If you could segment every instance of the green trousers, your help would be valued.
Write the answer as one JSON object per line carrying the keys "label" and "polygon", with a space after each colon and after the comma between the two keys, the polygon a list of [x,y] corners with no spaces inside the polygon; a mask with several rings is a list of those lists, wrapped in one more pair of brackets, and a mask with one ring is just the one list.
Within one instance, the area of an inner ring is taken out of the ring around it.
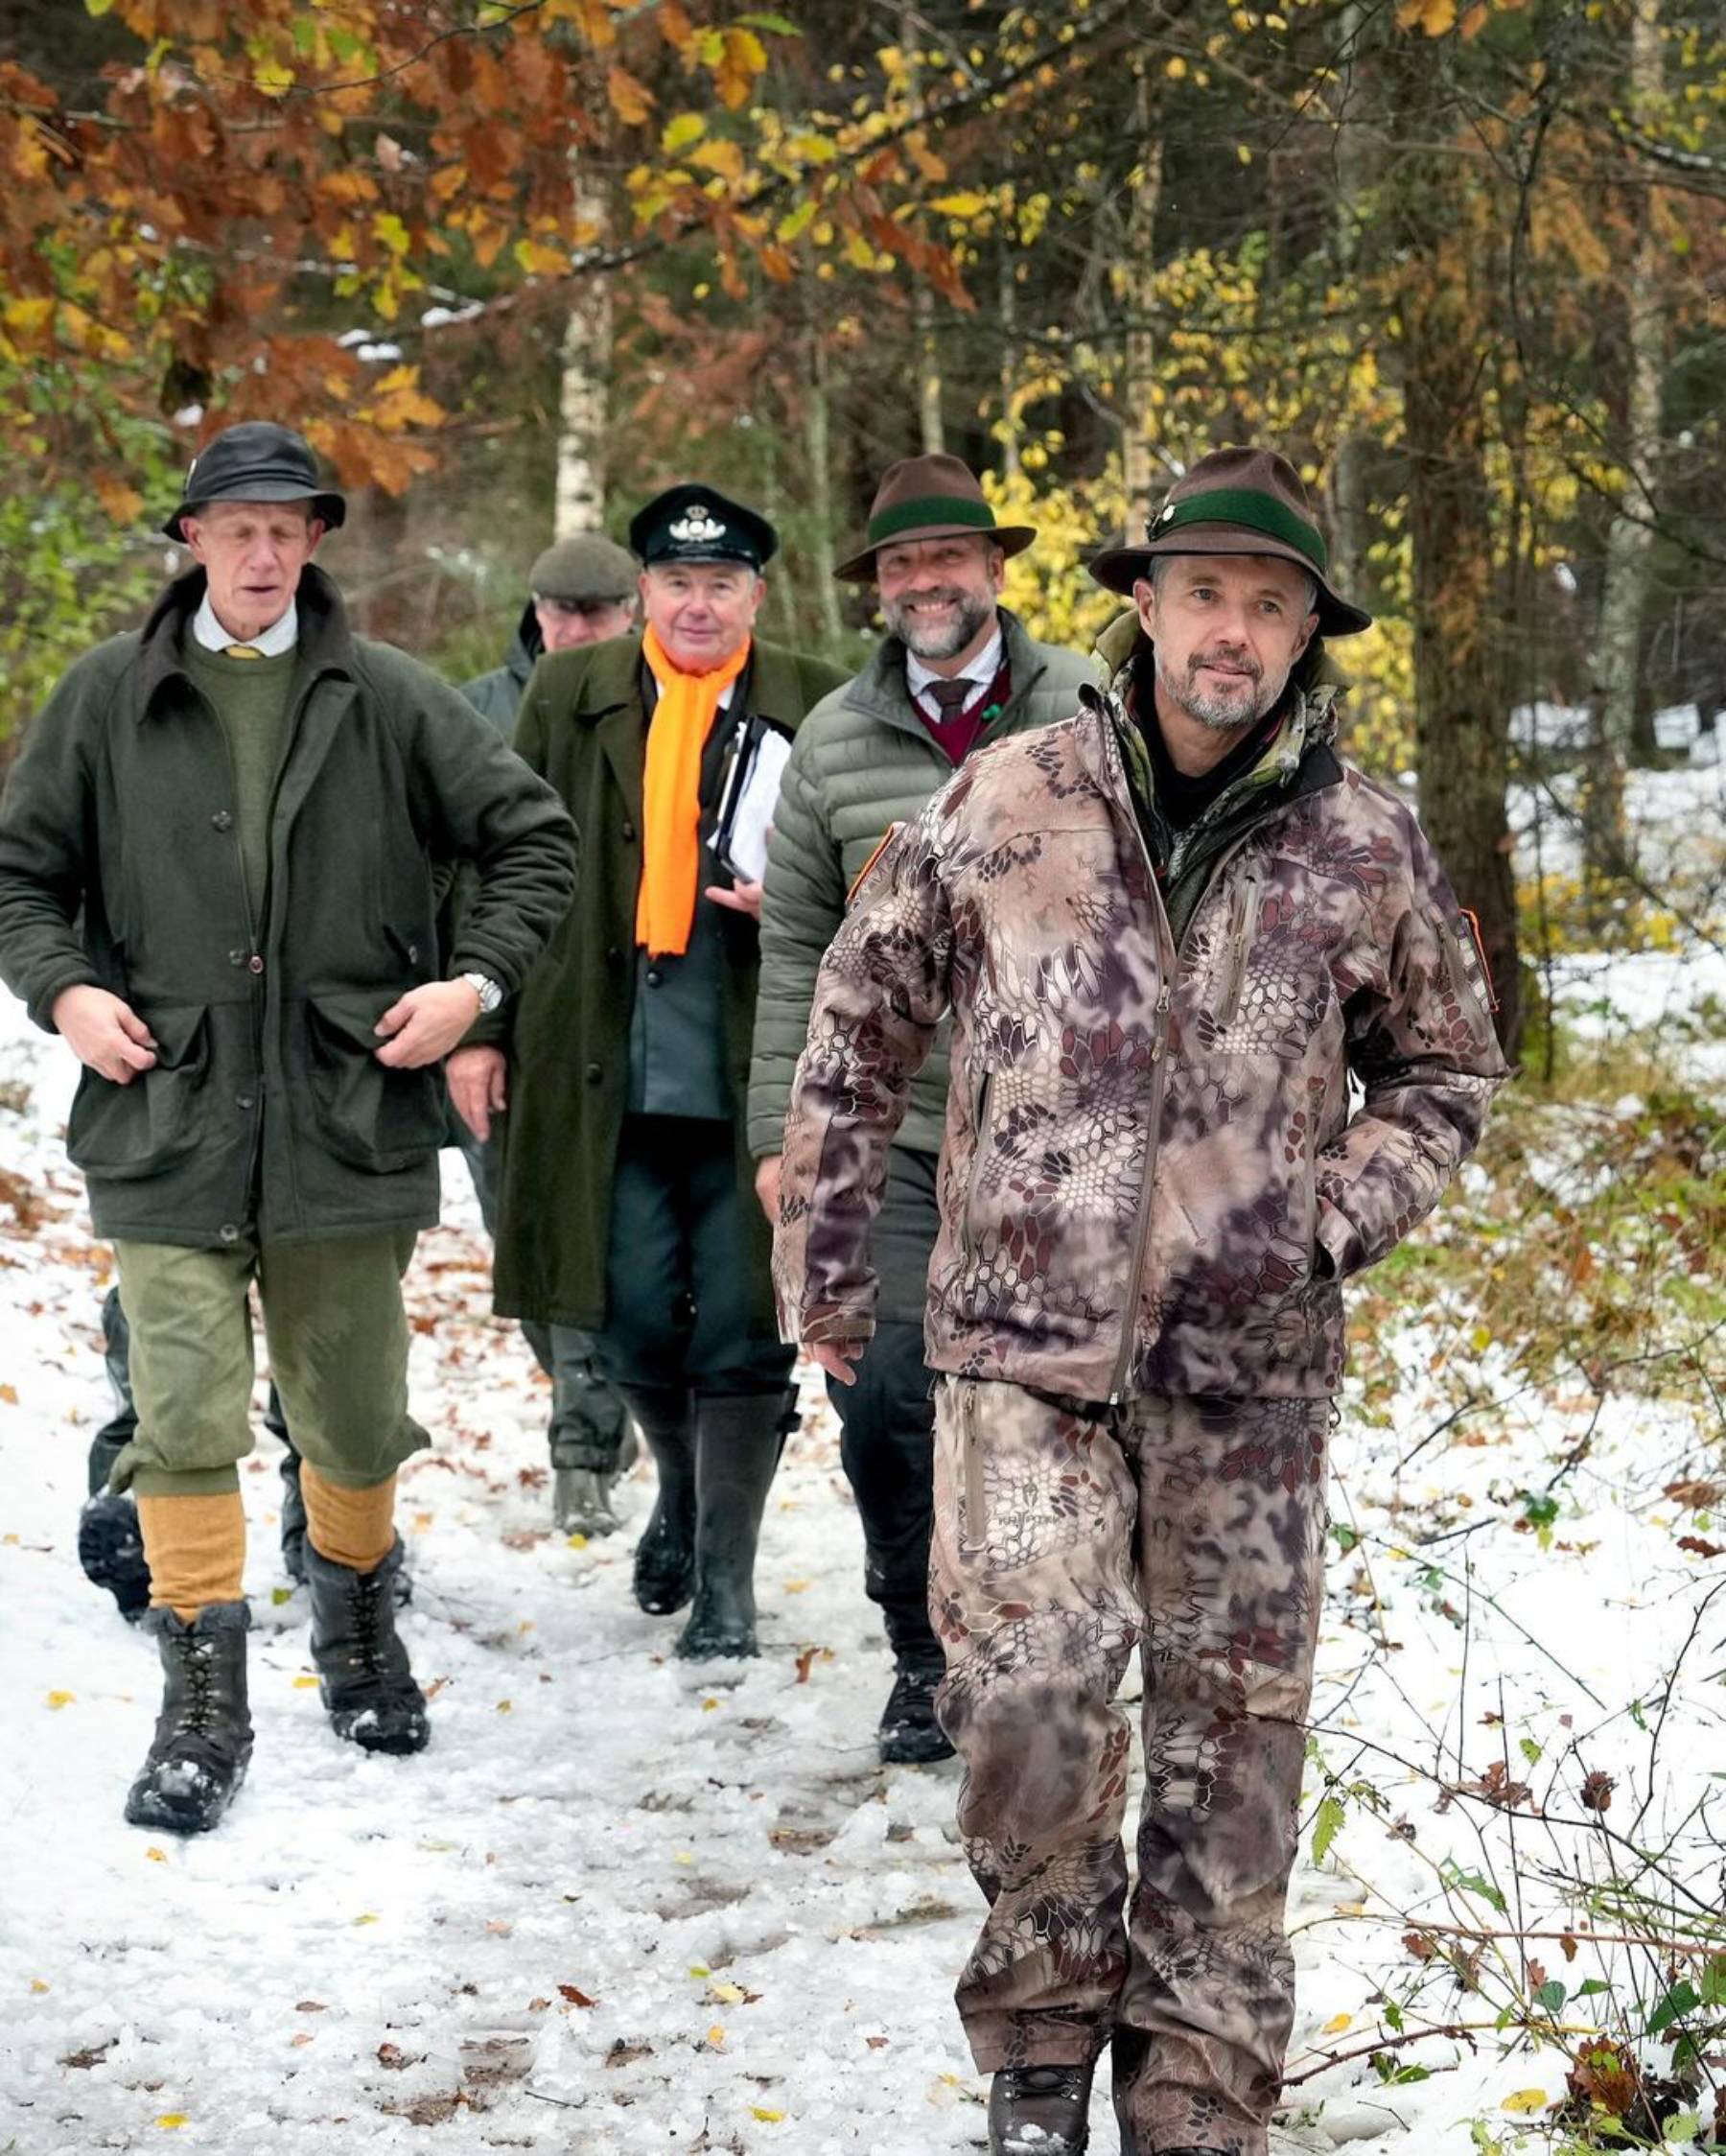
{"label": "green trousers", "polygon": [[327,1481],[359,1489],[380,1484],[430,1439],[408,1413],[407,1373],[408,1331],[400,1286],[416,1240],[412,1230],[262,1248],[248,1236],[218,1250],[128,1241],[115,1244],[123,1302],[130,1328],[130,1369],[138,1419],[136,1434],[114,1464],[109,1488],[148,1495],[213,1493],[238,1488],[237,1463],[252,1450],[251,1399],[255,1377],[249,1291],[256,1281],[272,1372],[298,1451]]}

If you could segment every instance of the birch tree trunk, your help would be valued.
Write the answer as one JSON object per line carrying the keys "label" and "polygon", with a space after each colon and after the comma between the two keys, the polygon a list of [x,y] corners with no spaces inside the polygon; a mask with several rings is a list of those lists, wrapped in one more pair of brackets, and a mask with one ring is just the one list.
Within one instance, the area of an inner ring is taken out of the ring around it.
{"label": "birch tree trunk", "polygon": [[834,513],[829,437],[829,371],[818,309],[812,309],[809,336],[810,365],[805,404],[805,435],[812,527],[807,550],[820,617],[823,649],[836,658],[843,635],[839,592],[834,576]]}
{"label": "birch tree trunk", "polygon": [[[1658,455],[1666,352],[1660,280],[1660,255],[1649,193],[1644,188],[1633,206],[1639,226],[1625,292],[1628,361],[1623,460],[1628,478],[1606,539],[1604,575],[1598,623],[1590,748],[1582,798],[1584,856],[1592,911],[1603,912],[1607,897],[1635,864],[1624,811],[1624,774],[1634,744],[1641,635],[1653,535],[1648,526],[1648,481]],[[1633,0],[1630,38],[1631,105],[1633,120],[1650,120],[1658,108],[1664,79],[1659,0]]]}
{"label": "birch tree trunk", "polygon": [[[602,529],[606,481],[605,459],[613,328],[610,280],[601,276],[576,282],[563,340],[554,505],[554,537]],[[584,179],[577,189],[576,217],[584,231],[594,228],[601,245],[609,229],[608,207],[596,185]]]}

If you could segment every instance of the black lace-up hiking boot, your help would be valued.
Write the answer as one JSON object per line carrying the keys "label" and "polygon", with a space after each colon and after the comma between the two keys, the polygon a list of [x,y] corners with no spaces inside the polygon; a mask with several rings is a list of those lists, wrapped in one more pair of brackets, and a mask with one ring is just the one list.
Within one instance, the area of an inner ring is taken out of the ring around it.
{"label": "black lace-up hiking boot", "polygon": [[1024,2067],[999,2070],[992,2078],[988,2113],[990,2156],[1084,2156],[1089,2143],[1088,2113],[1094,2068],[1087,2065]]}
{"label": "black lace-up hiking boot", "polygon": [[165,1677],[164,1701],[147,1759],[128,1793],[124,1816],[132,1824],[185,1836],[206,1832],[217,1824],[244,1780],[252,1746],[246,1682],[246,1603],[208,1605],[189,1626],[170,1609],[152,1610],[143,1622],[156,1635]]}
{"label": "black lace-up hiking boot", "polygon": [[655,1462],[659,1486],[654,1507],[635,1552],[632,1587],[638,1606],[651,1614],[671,1614],[688,1603],[694,1587],[696,1494],[694,1437],[688,1395],[666,1390],[632,1386],[619,1389]]}
{"label": "black lace-up hiking boot", "polygon": [[945,1663],[907,1658],[899,1661],[897,1676],[879,1722],[877,1736],[879,1755],[883,1764],[929,1764],[952,1757],[954,1748],[940,1727],[935,1711],[935,1694],[945,1673]]}
{"label": "black lace-up hiking boot", "polygon": [[306,1545],[307,1577],[312,1611],[311,1649],[320,1680],[320,1694],[337,1734],[367,1751],[402,1755],[425,1749],[430,1734],[425,1698],[411,1674],[408,1653],[395,1628],[395,1578],[404,1560],[399,1536],[387,1558],[366,1574],[326,1559],[310,1539]]}

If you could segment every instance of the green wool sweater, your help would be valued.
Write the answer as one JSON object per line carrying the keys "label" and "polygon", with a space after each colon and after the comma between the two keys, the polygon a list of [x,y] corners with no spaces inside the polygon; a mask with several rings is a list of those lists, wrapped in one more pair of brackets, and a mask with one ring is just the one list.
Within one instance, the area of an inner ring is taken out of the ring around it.
{"label": "green wool sweater", "polygon": [[187,671],[217,712],[226,739],[234,782],[234,829],[241,851],[249,907],[254,924],[263,922],[267,893],[270,798],[281,756],[297,653],[293,647],[279,655],[237,660],[203,648],[189,635],[185,646]]}

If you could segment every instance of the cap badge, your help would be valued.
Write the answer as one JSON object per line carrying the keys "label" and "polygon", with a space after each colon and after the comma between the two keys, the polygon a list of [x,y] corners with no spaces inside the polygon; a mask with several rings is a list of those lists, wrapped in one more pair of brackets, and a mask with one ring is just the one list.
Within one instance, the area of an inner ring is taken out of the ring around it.
{"label": "cap badge", "polygon": [[716,520],[704,504],[694,504],[685,515],[668,527],[671,537],[683,544],[715,541],[723,537],[727,528],[723,522]]}

